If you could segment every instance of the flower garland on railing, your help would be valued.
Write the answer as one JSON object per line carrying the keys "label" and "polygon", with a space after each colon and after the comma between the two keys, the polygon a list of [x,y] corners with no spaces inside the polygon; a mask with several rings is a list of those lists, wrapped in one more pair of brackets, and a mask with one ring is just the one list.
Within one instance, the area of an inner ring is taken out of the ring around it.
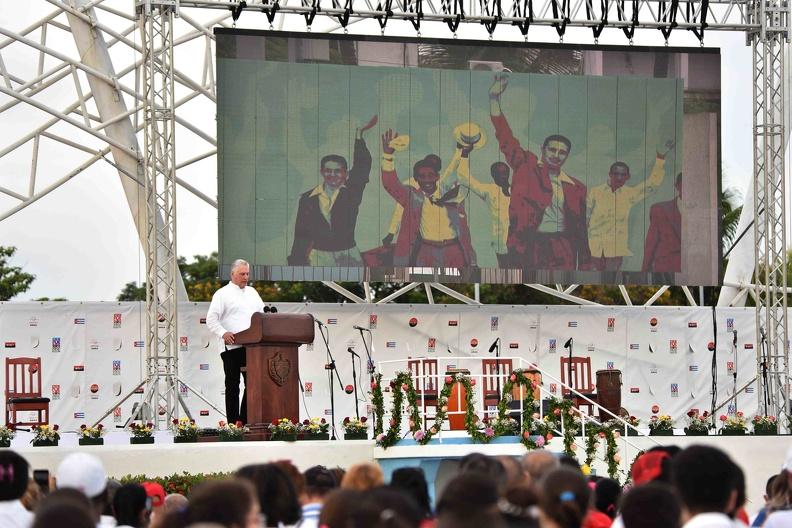
{"label": "flower garland on railing", "polygon": [[384,399],[381,387],[382,374],[378,373],[375,377],[375,379],[371,384],[372,403],[374,408],[374,428],[373,432],[375,439],[378,435],[383,433]]}
{"label": "flower garland on railing", "polygon": [[426,445],[441,429],[447,417],[448,409],[448,402],[453,386],[458,380],[458,376],[455,372],[446,376],[444,380],[444,384],[438,396],[435,418],[434,423],[429,429],[425,431],[421,429],[417,431],[413,434],[414,439],[421,445]]}
{"label": "flower garland on railing", "polygon": [[549,406],[550,412],[544,419],[550,428],[563,432],[564,453],[574,457],[575,447],[574,442],[576,433],[579,427],[575,420],[572,400],[552,398]]}
{"label": "flower garland on railing", "polygon": [[[395,444],[399,439],[401,433],[402,407],[404,396],[406,392],[409,415],[409,429],[413,434],[421,428],[421,419],[417,404],[417,395],[413,385],[411,373],[407,372],[399,372],[389,384],[393,393],[393,403],[388,432],[384,434],[382,421],[385,407],[380,399],[380,405],[375,408],[376,425],[375,436],[376,442],[380,447],[387,448]],[[373,401],[375,392],[379,390],[381,399],[381,375],[377,376],[376,387],[373,387]]]}
{"label": "flower garland on railing", "polygon": [[586,446],[586,458],[584,464],[590,466],[593,461],[601,440],[605,440],[606,444],[605,461],[608,466],[608,473],[611,478],[615,479],[618,472],[618,465],[620,461],[616,439],[621,435],[617,429],[621,427],[621,423],[613,420],[600,425],[594,424],[587,425],[586,432],[587,439]]}
{"label": "flower garland on railing", "polygon": [[524,388],[522,423],[520,434],[520,441],[528,450],[542,448],[552,436],[545,423],[539,419],[538,404],[534,399],[533,393],[534,387],[533,380],[525,375],[524,370],[518,369],[511,373],[503,388],[501,400],[498,405],[498,422],[503,423],[507,417],[507,407],[509,396],[516,385]]}

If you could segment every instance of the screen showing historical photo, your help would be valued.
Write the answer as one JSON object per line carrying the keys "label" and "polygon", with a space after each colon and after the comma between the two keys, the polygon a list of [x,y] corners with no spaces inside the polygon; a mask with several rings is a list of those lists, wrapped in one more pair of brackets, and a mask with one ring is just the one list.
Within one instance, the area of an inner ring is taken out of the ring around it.
{"label": "screen showing historical photo", "polygon": [[220,273],[227,278],[233,259],[249,260],[253,280],[398,281],[512,283],[649,284],[716,285],[720,279],[719,187],[720,51],[697,49],[540,45],[259,32],[218,29],[217,36],[219,219]]}

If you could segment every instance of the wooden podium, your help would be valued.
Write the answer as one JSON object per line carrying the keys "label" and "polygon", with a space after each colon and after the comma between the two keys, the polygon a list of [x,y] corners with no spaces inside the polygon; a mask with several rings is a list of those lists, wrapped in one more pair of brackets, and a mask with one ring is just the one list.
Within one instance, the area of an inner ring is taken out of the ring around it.
{"label": "wooden podium", "polygon": [[314,320],[311,314],[257,313],[252,314],[250,328],[234,335],[236,344],[246,346],[247,394],[247,419],[250,424],[267,424],[277,419],[288,418],[296,424],[299,420],[299,389],[298,378],[299,372],[298,345],[312,343],[314,339]]}

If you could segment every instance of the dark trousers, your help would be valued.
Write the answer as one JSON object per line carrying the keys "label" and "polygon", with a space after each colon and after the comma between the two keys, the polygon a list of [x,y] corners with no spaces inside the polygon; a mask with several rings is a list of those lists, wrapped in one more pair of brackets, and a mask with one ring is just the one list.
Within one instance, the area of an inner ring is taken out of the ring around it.
{"label": "dark trousers", "polygon": [[232,424],[240,420],[243,424],[247,423],[246,387],[243,395],[241,405],[241,413],[239,398],[240,374],[245,382],[245,388],[247,385],[246,372],[241,372],[241,368],[246,366],[246,351],[244,347],[223,351],[221,355],[225,377],[225,403],[227,422]]}

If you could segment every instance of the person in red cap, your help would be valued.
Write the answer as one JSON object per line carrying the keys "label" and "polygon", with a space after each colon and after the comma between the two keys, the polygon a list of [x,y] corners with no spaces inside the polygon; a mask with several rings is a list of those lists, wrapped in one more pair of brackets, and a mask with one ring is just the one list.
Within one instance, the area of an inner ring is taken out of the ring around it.
{"label": "person in red cap", "polygon": [[163,508],[166,494],[162,485],[156,482],[146,481],[141,484],[151,501],[151,524],[155,524],[160,516],[163,515]]}
{"label": "person in red cap", "polygon": [[[640,486],[644,484],[655,482],[669,484],[671,477],[670,470],[673,457],[682,450],[676,446],[658,446],[649,450],[637,457],[631,469],[631,476],[634,487]],[[625,528],[625,524],[620,514],[612,523],[612,528]]]}

